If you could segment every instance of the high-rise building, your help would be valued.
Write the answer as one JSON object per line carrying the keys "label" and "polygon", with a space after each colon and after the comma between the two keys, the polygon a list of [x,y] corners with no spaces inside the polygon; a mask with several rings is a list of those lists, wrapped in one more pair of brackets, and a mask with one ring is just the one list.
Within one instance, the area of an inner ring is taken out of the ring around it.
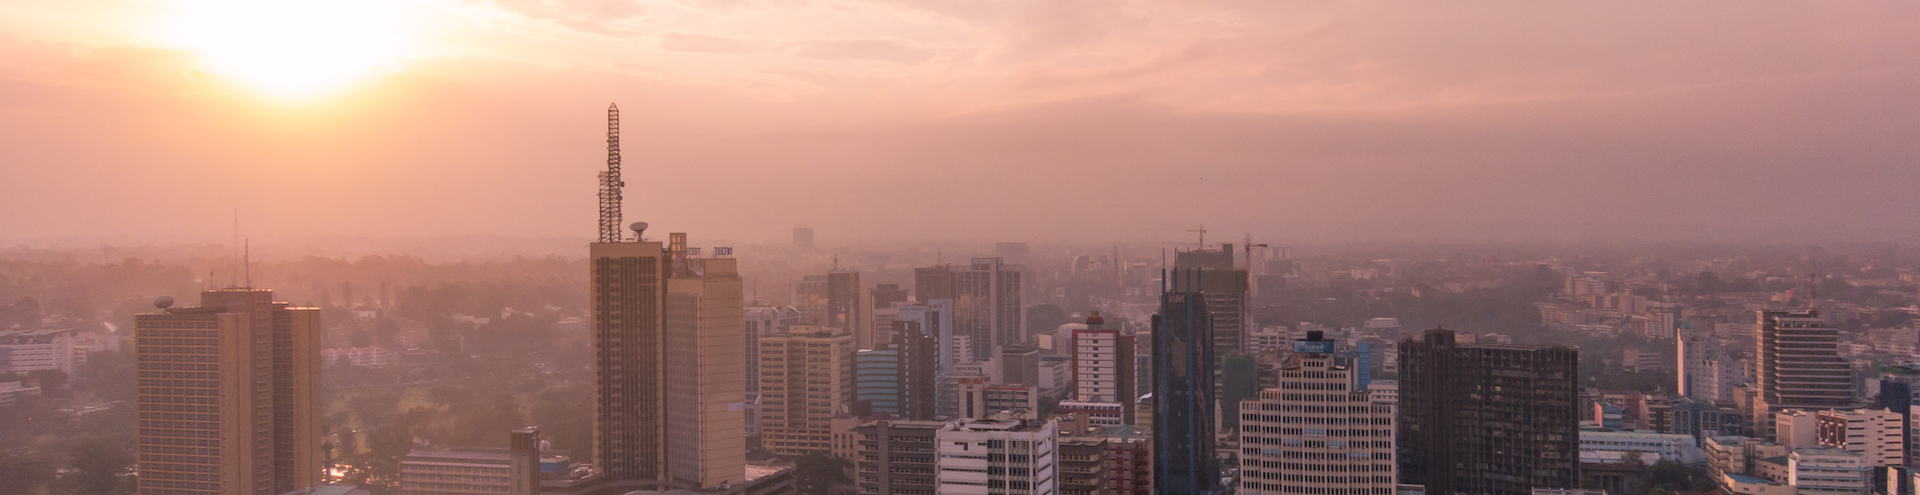
{"label": "high-rise building", "polygon": [[1049,421],[1043,424],[1023,420],[978,419],[951,422],[935,434],[938,458],[936,491],[943,495],[996,494],[1019,495],[1050,495],[1059,493],[1058,432],[1056,423]]}
{"label": "high-rise building", "polygon": [[590,245],[590,304],[589,321],[594,379],[593,461],[613,481],[658,481],[668,479],[667,452],[666,358],[665,307],[671,268],[668,252],[661,242],[637,241],[599,242]]}
{"label": "high-rise building", "polygon": [[1021,345],[1008,345],[1000,348],[1001,384],[1041,387],[1041,357],[1039,351],[1036,347]]}
{"label": "high-rise building", "polygon": [[[1161,296],[1160,311],[1152,319],[1153,412],[1152,419],[1155,493],[1165,495],[1190,495],[1220,493],[1226,488],[1220,482],[1220,468],[1214,452],[1215,424],[1214,344],[1216,340],[1211,327],[1216,318],[1209,310],[1207,295],[1199,292],[1164,290]],[[1173,270],[1173,278],[1190,279],[1201,276],[1198,270]],[[1196,287],[1199,283],[1189,280],[1170,284],[1182,287]]]}
{"label": "high-rise building", "polygon": [[[1837,329],[1827,327],[1825,320],[1815,309],[1798,311],[1758,311],[1754,335],[1757,373],[1758,397],[1752,404],[1754,418],[1766,418],[1784,409],[1805,409],[1812,410],[1852,407],[1852,367],[1838,352],[1839,334]],[[1758,421],[1756,426],[1769,429],[1755,432],[1764,437],[1772,437],[1771,422]]]}
{"label": "high-rise building", "polygon": [[1135,336],[1108,325],[1096,310],[1086,320],[1087,329],[1074,330],[1071,346],[1073,397],[1075,401],[1091,403],[1109,403],[1121,406],[1122,424],[1133,424],[1135,420],[1133,403],[1137,395],[1134,365]]}
{"label": "high-rise building", "polygon": [[897,304],[903,304],[909,302],[909,291],[896,284],[875,284],[874,288],[870,291],[872,307],[876,310],[890,308]]}
{"label": "high-rise building", "polygon": [[877,348],[857,351],[855,362],[855,415],[886,413],[898,418],[912,420],[932,420],[936,414],[936,359],[934,338],[921,332],[918,322],[896,322]]}
{"label": "high-rise building", "polygon": [[813,323],[825,325],[829,322],[827,316],[829,284],[828,276],[822,275],[806,275],[793,286],[792,297],[792,306],[801,313],[800,321],[806,323]]}
{"label": "high-rise building", "polygon": [[708,487],[742,484],[745,480],[745,411],[747,357],[744,351],[743,281],[737,272],[737,260],[732,258],[689,258],[689,250],[677,249],[672,252],[677,270],[668,281],[665,348],[669,479],[683,486]]}
{"label": "high-rise building", "polygon": [[831,447],[832,428],[831,419],[852,403],[854,391],[854,366],[855,352],[852,335],[832,333],[814,324],[799,324],[792,327],[787,335],[762,338],[759,356],[761,364],[761,429],[762,447],[776,455],[803,455],[810,452],[828,452]]}
{"label": "high-rise building", "polygon": [[1375,394],[1359,385],[1358,370],[1334,357],[1334,341],[1324,340],[1318,331],[1310,331],[1305,339],[1295,342],[1294,351],[1279,368],[1278,386],[1260,391],[1257,398],[1238,403],[1240,419],[1240,484],[1238,494],[1303,494],[1392,495],[1398,479],[1395,456],[1395,404],[1388,394]]}
{"label": "high-rise building", "polygon": [[1468,493],[1492,495],[1529,495],[1534,488],[1578,488],[1579,478],[1578,349],[1565,347],[1457,343],[1453,331],[1438,329],[1426,331],[1421,340],[1404,340],[1400,345],[1398,460],[1402,484],[1425,485],[1428,493]]}
{"label": "high-rise building", "polygon": [[318,485],[322,478],[320,398],[320,310],[274,301],[271,289],[228,288],[204,291],[198,307],[172,308],[170,297],[156,302],[160,312],[135,315],[138,430],[138,492],[143,495],[236,494],[273,495]]}
{"label": "high-rise building", "polygon": [[744,309],[744,330],[745,341],[742,354],[746,357],[746,390],[750,397],[759,393],[759,367],[757,357],[759,350],[759,343],[761,337],[785,334],[789,326],[799,322],[799,312],[790,306],[757,306]]}
{"label": "high-rise building", "polygon": [[1022,297],[1022,279],[1020,266],[1003,264],[1001,258],[974,258],[969,266],[942,265],[915,268],[916,295],[921,302],[947,298],[954,302],[955,335],[967,335],[973,346],[971,359],[987,360],[999,346],[1025,343],[1028,336],[1024,327],[1024,301]]}
{"label": "high-rise building", "polygon": [[856,462],[856,482],[862,494],[932,495],[936,494],[938,461],[936,443],[936,434],[949,423],[941,421],[901,421],[879,420],[860,425],[855,430],[860,447]]}
{"label": "high-rise building", "polygon": [[871,323],[870,304],[864,302],[868,296],[860,281],[860,274],[856,271],[836,269],[827,275],[826,311],[825,318],[822,322],[829,330],[848,333],[854,335],[857,349],[872,349],[875,343],[873,331],[868,327]]}
{"label": "high-rise building", "polygon": [[1202,293],[1213,319],[1214,356],[1221,357],[1245,353],[1245,340],[1249,332],[1246,324],[1248,307],[1249,279],[1247,270],[1235,267],[1233,244],[1222,244],[1220,250],[1177,251],[1174,265],[1176,269],[1198,272],[1196,276],[1178,277],[1171,281],[1171,291]]}

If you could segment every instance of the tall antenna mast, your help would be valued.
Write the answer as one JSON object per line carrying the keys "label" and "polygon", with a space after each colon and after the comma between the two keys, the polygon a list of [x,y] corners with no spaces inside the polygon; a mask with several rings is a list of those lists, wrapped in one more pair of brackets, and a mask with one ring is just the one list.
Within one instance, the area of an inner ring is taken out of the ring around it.
{"label": "tall antenna mast", "polygon": [[621,177],[621,164],[619,126],[619,111],[615,103],[608,108],[607,153],[607,169],[600,173],[601,188],[598,195],[600,212],[599,217],[599,242],[608,243],[622,241],[622,189],[625,185]]}

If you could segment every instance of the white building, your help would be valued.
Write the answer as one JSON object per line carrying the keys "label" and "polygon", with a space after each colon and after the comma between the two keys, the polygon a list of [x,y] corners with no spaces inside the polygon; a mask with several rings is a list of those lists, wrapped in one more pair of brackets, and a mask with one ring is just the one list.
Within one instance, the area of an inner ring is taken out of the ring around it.
{"label": "white building", "polygon": [[1891,410],[1856,409],[1842,411],[1830,410],[1818,412],[1818,440],[1821,445],[1862,454],[1868,467],[1899,466],[1903,464],[1903,417]]}
{"label": "white building", "polygon": [[1390,495],[1396,492],[1397,464],[1392,457],[1395,447],[1395,403],[1386,393],[1376,396],[1366,389],[1357,389],[1357,372],[1335,362],[1332,340],[1299,340],[1288,360],[1281,365],[1278,386],[1261,391],[1256,399],[1243,401],[1237,406],[1241,421],[1239,494],[1267,494],[1342,493],[1352,495]]}
{"label": "white building", "polygon": [[24,373],[41,370],[55,369],[71,375],[74,371],[74,331],[69,329],[29,330],[0,331],[0,372]]}
{"label": "white building", "polygon": [[1797,449],[1788,455],[1788,484],[1794,487],[1797,495],[1864,495],[1870,492],[1873,485],[1871,479],[1872,468],[1863,456],[1857,453],[1838,449]]}
{"label": "white building", "polygon": [[1627,461],[1631,452],[1638,452],[1639,462],[1646,466],[1661,460],[1669,460],[1689,464],[1706,462],[1705,452],[1696,447],[1694,437],[1684,434],[1666,434],[1636,431],[1581,431],[1579,435],[1581,446],[1581,462],[1591,464],[1620,464]]}
{"label": "white building", "polygon": [[1774,414],[1774,437],[1777,443],[1790,449],[1807,448],[1820,446],[1818,431],[1819,418],[1817,414],[1809,411],[1794,409],[1780,411]]}
{"label": "white building", "polygon": [[947,495],[995,494],[1022,495],[1052,495],[1058,493],[1057,423],[1049,421],[1042,425],[1020,420],[968,420],[951,423],[936,433],[937,469],[936,493]]}

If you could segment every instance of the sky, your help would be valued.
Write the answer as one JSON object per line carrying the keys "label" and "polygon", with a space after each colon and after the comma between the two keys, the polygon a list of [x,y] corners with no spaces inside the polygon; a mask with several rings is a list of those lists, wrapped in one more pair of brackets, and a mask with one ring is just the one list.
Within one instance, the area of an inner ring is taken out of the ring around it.
{"label": "sky", "polygon": [[911,240],[1185,241],[1200,224],[1217,238],[1280,242],[1377,241],[1680,240],[1786,243],[1920,240],[1920,3],[1901,2],[1337,2],[1249,0],[286,0],[10,0],[0,3],[0,244],[227,242],[235,225],[256,243],[317,236],[420,237],[478,235],[590,239],[596,231],[595,174],[605,166],[605,108],[621,107],[628,220],[712,238],[775,242],[808,225],[824,244]]}

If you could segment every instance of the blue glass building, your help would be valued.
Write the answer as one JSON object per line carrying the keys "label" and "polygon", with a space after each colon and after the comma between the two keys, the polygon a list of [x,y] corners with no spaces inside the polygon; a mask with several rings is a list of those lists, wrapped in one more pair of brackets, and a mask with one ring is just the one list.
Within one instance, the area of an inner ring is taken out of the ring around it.
{"label": "blue glass building", "polygon": [[[1220,471],[1214,448],[1215,426],[1213,319],[1202,292],[1170,292],[1163,287],[1160,311],[1152,320],[1153,415],[1154,491],[1155,495],[1192,495],[1221,493],[1225,487],[1220,480]],[[1200,287],[1200,270],[1176,270],[1171,276],[1188,278],[1176,287]]]}

